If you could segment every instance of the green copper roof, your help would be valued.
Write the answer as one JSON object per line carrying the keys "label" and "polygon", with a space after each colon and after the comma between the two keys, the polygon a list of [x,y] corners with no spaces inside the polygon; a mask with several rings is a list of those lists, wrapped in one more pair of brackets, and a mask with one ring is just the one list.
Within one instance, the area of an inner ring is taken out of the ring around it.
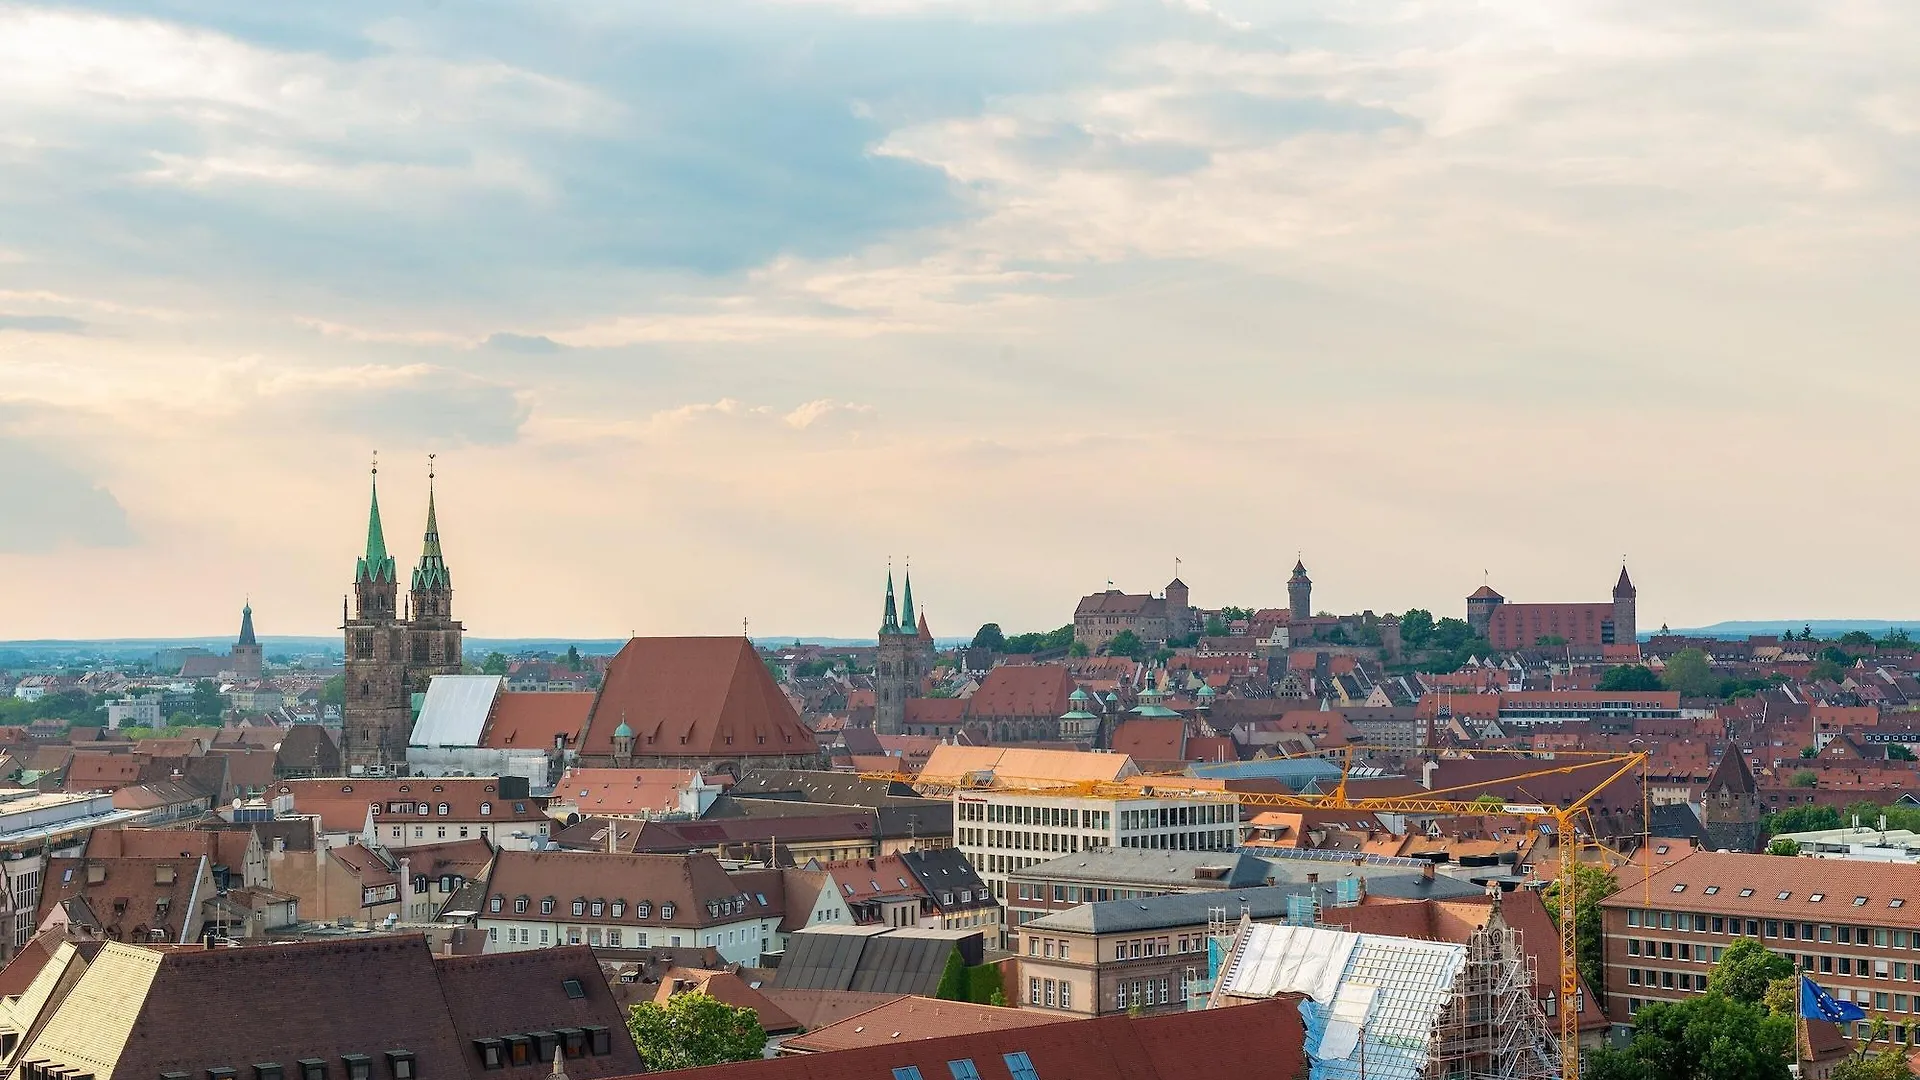
{"label": "green copper roof", "polygon": [[628,724],[623,720],[616,728],[613,733],[613,738],[632,738],[635,734]]}
{"label": "green copper roof", "polygon": [[257,645],[252,617],[250,602],[243,607],[243,616],[238,641],[239,645]]}
{"label": "green copper roof", "polygon": [[903,628],[910,630],[916,626],[916,621],[911,583],[910,568],[905,575],[902,608],[900,618]]}
{"label": "green copper roof", "polygon": [[1069,701],[1085,701],[1089,700],[1089,696],[1083,688],[1078,688],[1069,695]]}
{"label": "green copper roof", "polygon": [[376,472],[373,484],[367,538],[366,552],[358,561],[356,568],[356,581],[397,581],[397,568],[394,560],[389,554],[385,544],[378,501]]}
{"label": "green copper roof", "polygon": [[1142,718],[1178,718],[1180,714],[1159,704],[1148,703],[1139,705],[1128,711]]}
{"label": "green copper roof", "polygon": [[1198,692],[1198,696],[1204,698],[1216,697],[1216,691],[1209,685],[1202,685]]}
{"label": "green copper roof", "polygon": [[1083,710],[1075,709],[1061,715],[1060,720],[1098,720],[1096,716]]}
{"label": "green copper roof", "polygon": [[890,569],[888,570],[883,619],[879,633],[884,635],[901,633],[901,626],[896,607],[894,585]]}
{"label": "green copper roof", "polygon": [[430,480],[429,507],[422,556],[412,575],[412,588],[416,590],[425,589],[446,589],[451,587],[450,576],[443,559],[441,545],[437,527],[437,512]]}

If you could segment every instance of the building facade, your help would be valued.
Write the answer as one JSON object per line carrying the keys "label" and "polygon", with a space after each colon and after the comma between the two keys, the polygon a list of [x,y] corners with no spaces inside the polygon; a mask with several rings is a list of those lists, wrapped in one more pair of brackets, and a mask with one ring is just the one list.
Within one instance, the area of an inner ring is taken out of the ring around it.
{"label": "building facade", "polygon": [[1637,592],[1624,565],[1608,603],[1538,604],[1511,603],[1485,584],[1466,599],[1467,622],[1497,650],[1510,651],[1533,647],[1544,639],[1559,639],[1574,647],[1633,646],[1637,641]]}
{"label": "building facade", "polygon": [[1231,851],[1238,842],[1239,806],[1237,796],[1227,794],[1217,798],[1123,798],[986,791],[960,791],[955,794],[955,843],[1002,904],[1007,901],[1007,884],[1012,874],[1064,854],[1107,847],[1189,851]]}
{"label": "building facade", "polygon": [[356,563],[353,609],[345,620],[345,692],[341,754],[349,776],[405,775],[412,720],[412,694],[427,692],[432,675],[460,673],[463,627],[451,616],[451,580],[442,555],[434,499],[431,488],[422,557],[413,572],[407,613],[398,610],[397,562],[387,551],[378,503],[377,480],[371,498],[366,550]]}

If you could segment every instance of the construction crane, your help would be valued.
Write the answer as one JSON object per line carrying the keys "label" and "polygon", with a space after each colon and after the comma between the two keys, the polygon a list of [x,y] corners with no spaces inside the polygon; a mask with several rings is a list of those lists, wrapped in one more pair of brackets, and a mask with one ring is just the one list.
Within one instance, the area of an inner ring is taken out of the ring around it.
{"label": "construction crane", "polygon": [[980,782],[940,783],[898,773],[861,773],[862,778],[895,781],[946,791],[1114,798],[1169,796],[1236,799],[1241,805],[1297,809],[1344,810],[1407,815],[1505,816],[1522,819],[1530,829],[1547,823],[1553,827],[1558,853],[1558,921],[1560,962],[1557,1012],[1559,1021],[1561,1076],[1566,1080],[1578,1080],[1580,1072],[1579,1041],[1580,980],[1576,946],[1576,870],[1580,845],[1576,840],[1580,821],[1597,795],[1622,777],[1640,770],[1643,838],[1647,823],[1646,752],[1549,751],[1449,748],[1421,748],[1403,754],[1526,755],[1537,761],[1549,753],[1554,764],[1496,779],[1498,786],[1590,770],[1605,777],[1563,806],[1490,799],[1484,793],[1464,798],[1488,785],[1478,784],[1432,789],[1419,795],[1371,796],[1349,792],[1353,747],[1348,746],[1338,784],[1327,794],[1311,794],[1229,791],[1188,786],[1196,778],[1177,774],[1139,775],[1126,782],[1056,782],[1043,778],[992,775],[976,777]]}

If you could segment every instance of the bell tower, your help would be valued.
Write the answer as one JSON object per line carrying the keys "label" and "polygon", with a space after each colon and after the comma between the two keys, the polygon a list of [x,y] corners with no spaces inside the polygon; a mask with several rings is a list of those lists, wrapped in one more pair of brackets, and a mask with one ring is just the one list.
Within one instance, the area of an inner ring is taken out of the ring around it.
{"label": "bell tower", "polygon": [[914,613],[909,570],[906,582],[904,618],[896,606],[893,579],[889,569],[881,625],[877,637],[874,684],[876,699],[873,729],[877,734],[896,735],[904,733],[907,700],[920,696],[921,678],[929,667],[925,660],[930,640],[923,644]]}
{"label": "bell tower", "polygon": [[406,626],[397,619],[397,566],[386,548],[378,500],[377,461],[372,470],[372,489],[365,551],[357,560],[353,585],[354,605],[344,622],[345,682],[341,757],[350,775],[383,775],[396,765],[404,772],[411,711],[406,675]]}
{"label": "bell tower", "polygon": [[429,455],[429,503],[421,557],[410,578],[407,671],[410,693],[425,693],[432,676],[440,674],[457,674],[461,671],[463,626],[451,616],[452,588],[450,574],[444,560],[438,528],[434,486],[434,455]]}

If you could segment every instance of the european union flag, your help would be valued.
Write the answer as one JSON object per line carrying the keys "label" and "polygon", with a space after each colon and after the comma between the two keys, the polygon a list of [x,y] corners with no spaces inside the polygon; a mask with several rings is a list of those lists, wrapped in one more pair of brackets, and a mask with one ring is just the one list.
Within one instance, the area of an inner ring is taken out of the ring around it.
{"label": "european union flag", "polygon": [[1865,1019],[1866,1013],[1855,1004],[1838,1000],[1803,974],[1800,985],[1800,1016],[1807,1019],[1820,1019],[1838,1023]]}

